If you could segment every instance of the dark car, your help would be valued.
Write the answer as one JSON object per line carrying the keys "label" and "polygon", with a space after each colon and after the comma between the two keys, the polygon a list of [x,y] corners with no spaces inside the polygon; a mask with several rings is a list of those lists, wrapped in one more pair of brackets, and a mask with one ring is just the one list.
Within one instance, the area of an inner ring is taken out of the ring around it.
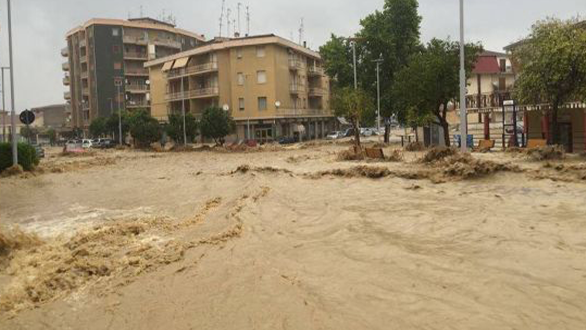
{"label": "dark car", "polygon": [[281,137],[278,141],[279,144],[292,144],[297,142],[297,139],[294,137]]}
{"label": "dark car", "polygon": [[100,144],[100,148],[107,149],[114,148],[116,144],[112,139],[102,139],[102,140]]}

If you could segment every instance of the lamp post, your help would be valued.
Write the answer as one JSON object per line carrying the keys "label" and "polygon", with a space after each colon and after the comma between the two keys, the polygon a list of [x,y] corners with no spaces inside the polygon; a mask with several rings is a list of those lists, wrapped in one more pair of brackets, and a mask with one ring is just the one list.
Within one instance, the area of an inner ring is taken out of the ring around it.
{"label": "lamp post", "polygon": [[3,124],[2,133],[2,142],[6,142],[6,113],[5,98],[6,88],[5,86],[4,71],[11,69],[8,67],[2,67],[0,68],[1,72],[2,94],[2,111],[3,109],[2,116],[2,126]]}
{"label": "lamp post", "polygon": [[11,114],[12,136],[12,142],[13,164],[14,166],[18,165],[18,154],[16,132],[16,117],[15,113],[14,80],[14,73],[12,45],[12,38],[11,15],[11,1],[7,0],[8,29],[9,49],[9,58],[10,74],[11,96]]}
{"label": "lamp post", "polygon": [[466,79],[465,64],[465,60],[464,27],[464,1],[460,0],[460,132],[461,148],[462,152],[467,152],[467,122],[466,99]]}
{"label": "lamp post", "polygon": [[380,98],[380,65],[383,63],[382,54],[380,54],[379,59],[372,61],[376,63],[377,86],[377,126],[376,124],[377,129],[377,133],[380,133],[380,103],[381,105]]}
{"label": "lamp post", "polygon": [[121,77],[115,77],[114,80],[115,84],[117,88],[117,105],[118,111],[119,127],[119,145],[122,146],[122,140],[123,142],[122,135],[122,121],[121,110],[122,112],[121,101],[122,97],[121,96],[121,89],[123,78]]}

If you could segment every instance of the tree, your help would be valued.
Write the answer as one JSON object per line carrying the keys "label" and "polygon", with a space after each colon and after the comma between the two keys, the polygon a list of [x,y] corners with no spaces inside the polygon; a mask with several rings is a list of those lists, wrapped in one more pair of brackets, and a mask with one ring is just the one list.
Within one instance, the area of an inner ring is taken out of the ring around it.
{"label": "tree", "polygon": [[361,147],[360,138],[360,122],[367,112],[371,112],[374,107],[371,97],[364,91],[360,89],[354,89],[350,87],[343,88],[335,89],[332,101],[337,116],[343,116],[351,122],[355,137],[355,144],[358,151]]}
{"label": "tree", "polygon": [[20,135],[30,141],[33,138],[38,134],[38,130],[36,128],[28,126],[29,127],[25,126],[20,129]]}
{"label": "tree", "polygon": [[[376,11],[360,21],[362,28],[358,34],[361,58],[361,72],[360,79],[362,88],[368,91],[372,98],[377,98],[376,64],[374,60],[382,59],[380,66],[381,116],[387,118],[392,116],[395,107],[391,93],[396,73],[406,66],[412,54],[420,50],[420,28],[421,18],[418,14],[418,0],[386,0],[382,11]],[[390,125],[385,125],[385,142],[389,142]]]}
{"label": "tree", "polygon": [[162,130],[158,121],[154,118],[145,110],[138,110],[130,115],[129,120],[130,133],[134,140],[135,146],[142,148],[148,147],[152,143],[160,140],[162,135]]}
{"label": "tree", "polygon": [[57,138],[57,134],[56,130],[52,128],[49,128],[43,132],[43,136],[47,137],[49,140],[49,144],[50,142],[51,146],[55,145]]}
{"label": "tree", "polygon": [[[130,114],[123,110],[120,114],[120,118],[118,112],[114,113],[109,117],[107,118],[106,125],[106,130],[108,133],[112,133],[116,141],[119,141],[119,122],[121,121],[122,126],[122,130],[123,142],[125,137],[130,130]],[[146,110],[141,110],[144,111]]]}
{"label": "tree", "polygon": [[107,126],[108,118],[104,117],[99,117],[91,121],[89,128],[90,134],[95,138],[102,136],[109,133],[108,127]]}
{"label": "tree", "polygon": [[[183,116],[179,114],[170,114],[169,117],[169,122],[165,129],[168,136],[176,142],[183,141]],[[196,118],[190,113],[186,113],[185,118],[185,124],[187,139],[188,142],[192,142],[197,134],[198,124]]]}
{"label": "tree", "polygon": [[[435,119],[443,127],[445,144],[450,146],[449,126],[447,120],[447,114],[449,103],[459,98],[459,43],[446,40],[432,39],[422,51],[412,56],[407,66],[396,74],[392,96],[396,101],[400,121],[406,124],[419,125],[423,122]],[[479,44],[466,44],[465,49],[465,64],[467,75],[469,75],[478,55],[483,50]]]}
{"label": "tree", "polygon": [[212,138],[217,145],[224,145],[224,138],[235,131],[235,123],[229,113],[218,107],[211,107],[204,110],[200,123],[200,130],[203,137],[208,138]]}
{"label": "tree", "polygon": [[519,70],[519,77],[515,83],[514,94],[520,103],[529,104],[535,104],[548,103],[551,107],[550,113],[552,120],[551,124],[553,144],[560,144],[559,135],[558,114],[559,108],[568,102],[583,100],[586,93],[586,29],[577,26],[578,20],[563,21],[556,19],[549,19],[538,22],[532,27],[532,31],[527,39],[517,48],[513,52],[513,59]]}
{"label": "tree", "polygon": [[319,51],[324,63],[324,68],[327,75],[333,79],[334,86],[341,88],[353,86],[354,77],[353,74],[353,58],[351,45],[348,39],[332,34],[330,39],[327,43],[320,47]]}

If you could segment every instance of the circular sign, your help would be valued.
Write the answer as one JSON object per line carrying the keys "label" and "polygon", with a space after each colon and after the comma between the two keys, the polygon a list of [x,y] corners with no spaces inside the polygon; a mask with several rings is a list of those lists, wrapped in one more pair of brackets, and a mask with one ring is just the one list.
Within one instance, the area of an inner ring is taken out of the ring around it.
{"label": "circular sign", "polygon": [[22,123],[26,125],[29,125],[33,123],[35,119],[35,115],[32,111],[28,110],[24,110],[26,111],[21,112],[19,118]]}

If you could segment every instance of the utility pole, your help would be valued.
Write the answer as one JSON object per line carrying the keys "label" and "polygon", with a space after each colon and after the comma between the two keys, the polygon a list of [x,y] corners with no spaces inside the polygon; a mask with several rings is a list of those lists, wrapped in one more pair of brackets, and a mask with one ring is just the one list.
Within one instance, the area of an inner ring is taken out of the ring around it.
{"label": "utility pole", "polygon": [[380,107],[381,103],[380,96],[380,66],[383,62],[382,55],[381,53],[379,59],[372,61],[376,63],[377,86],[377,126],[376,124],[377,129],[377,133],[380,133]]}
{"label": "utility pole", "polygon": [[14,92],[15,88],[14,81],[14,68],[13,61],[12,38],[11,15],[11,4],[10,0],[7,0],[8,27],[9,51],[9,61],[10,71],[11,109],[12,139],[13,166],[18,165],[18,152],[17,148],[16,127],[15,101]]}
{"label": "utility pole", "polygon": [[465,60],[464,27],[464,1],[460,0],[460,128],[461,152],[467,152],[467,122],[466,99],[466,79],[465,64]]}
{"label": "utility pole", "polygon": [[2,118],[3,122],[2,137],[2,142],[6,142],[6,114],[5,95],[6,91],[4,75],[4,71],[11,68],[7,67],[2,67],[0,68],[1,72],[2,93],[2,111],[3,109]]}
{"label": "utility pole", "polygon": [[184,83],[184,79],[182,76],[181,81],[181,87],[182,107],[182,111],[183,131],[183,135],[184,145],[187,146],[186,126],[186,122],[185,103],[185,98]]}
{"label": "utility pole", "polygon": [[119,145],[121,146],[123,145],[122,130],[122,118],[121,113],[122,109],[121,102],[121,89],[122,81],[123,77],[116,77],[115,80],[115,84],[117,88],[117,96],[118,100],[117,105],[118,109],[119,129]]}
{"label": "utility pole", "polygon": [[356,49],[356,41],[351,41],[353,53],[353,64],[354,82],[354,88],[356,91],[358,87],[357,84],[357,68]]}

